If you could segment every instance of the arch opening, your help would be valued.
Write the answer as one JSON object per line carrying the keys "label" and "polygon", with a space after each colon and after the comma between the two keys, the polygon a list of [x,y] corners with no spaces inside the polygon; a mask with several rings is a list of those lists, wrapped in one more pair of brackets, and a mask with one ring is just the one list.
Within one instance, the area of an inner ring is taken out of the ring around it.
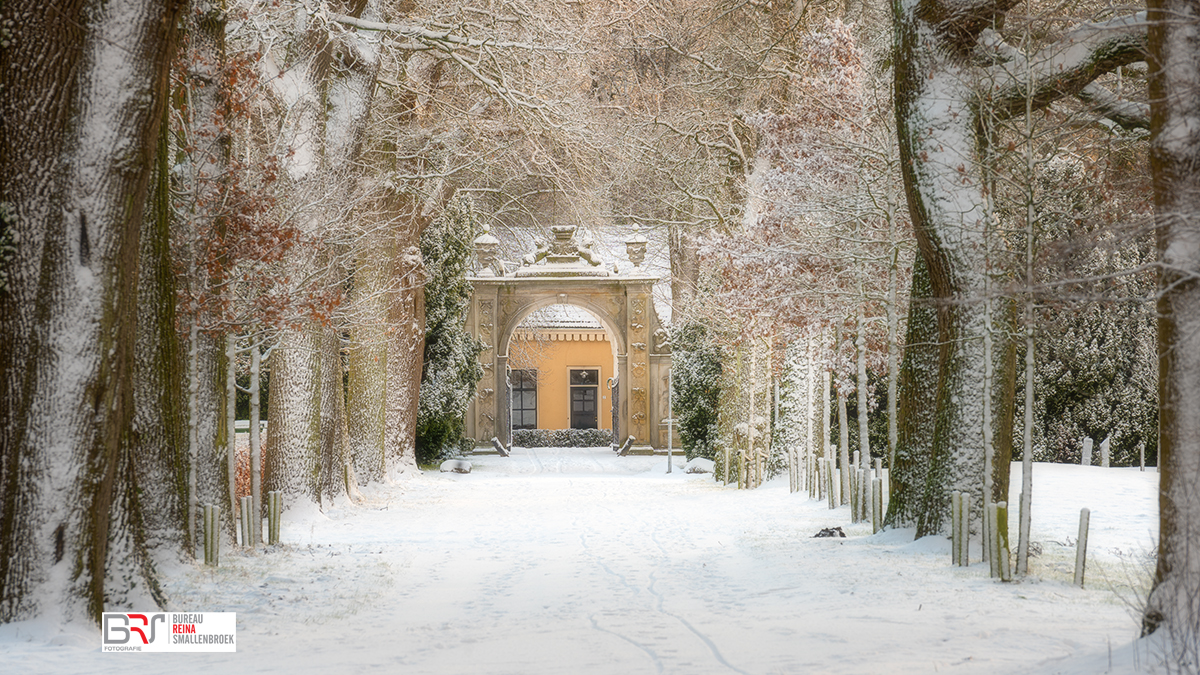
{"label": "arch opening", "polygon": [[614,389],[619,366],[615,337],[591,311],[570,303],[559,303],[532,310],[519,319],[508,337],[506,356],[509,417],[512,431],[534,429],[602,429],[611,432],[618,427],[618,391]]}

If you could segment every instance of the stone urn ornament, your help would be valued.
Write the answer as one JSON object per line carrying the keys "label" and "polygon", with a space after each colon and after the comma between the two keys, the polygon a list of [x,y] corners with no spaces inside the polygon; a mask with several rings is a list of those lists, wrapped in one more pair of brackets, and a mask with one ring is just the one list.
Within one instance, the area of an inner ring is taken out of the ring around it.
{"label": "stone urn ornament", "polygon": [[641,226],[635,226],[634,233],[628,238],[625,241],[627,256],[634,266],[635,270],[640,269],[645,257],[648,240],[641,232]]}
{"label": "stone urn ornament", "polygon": [[474,239],[474,247],[479,266],[478,277],[496,277],[493,267],[497,259],[497,251],[499,240],[490,234],[490,227],[486,222],[483,226],[483,233]]}

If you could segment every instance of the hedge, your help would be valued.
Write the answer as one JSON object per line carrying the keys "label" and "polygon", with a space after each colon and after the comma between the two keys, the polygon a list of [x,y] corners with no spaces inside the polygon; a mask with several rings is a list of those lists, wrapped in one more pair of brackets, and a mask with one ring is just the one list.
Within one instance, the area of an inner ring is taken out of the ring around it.
{"label": "hedge", "polygon": [[513,445],[523,447],[591,447],[612,446],[612,435],[610,430],[604,429],[519,429],[513,431]]}

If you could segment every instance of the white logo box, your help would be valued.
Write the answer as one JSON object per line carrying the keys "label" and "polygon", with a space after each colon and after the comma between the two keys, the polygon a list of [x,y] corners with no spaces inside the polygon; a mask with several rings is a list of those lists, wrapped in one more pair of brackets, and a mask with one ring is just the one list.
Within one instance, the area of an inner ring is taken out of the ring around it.
{"label": "white logo box", "polygon": [[163,612],[105,612],[102,617],[102,652],[236,652],[236,612]]}

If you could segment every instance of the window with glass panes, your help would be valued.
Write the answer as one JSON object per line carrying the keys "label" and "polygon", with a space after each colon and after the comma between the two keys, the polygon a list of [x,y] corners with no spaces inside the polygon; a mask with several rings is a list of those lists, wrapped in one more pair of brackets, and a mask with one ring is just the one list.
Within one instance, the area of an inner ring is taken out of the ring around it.
{"label": "window with glass panes", "polygon": [[510,380],[512,387],[512,425],[514,429],[537,429],[537,369],[515,369],[511,371]]}

